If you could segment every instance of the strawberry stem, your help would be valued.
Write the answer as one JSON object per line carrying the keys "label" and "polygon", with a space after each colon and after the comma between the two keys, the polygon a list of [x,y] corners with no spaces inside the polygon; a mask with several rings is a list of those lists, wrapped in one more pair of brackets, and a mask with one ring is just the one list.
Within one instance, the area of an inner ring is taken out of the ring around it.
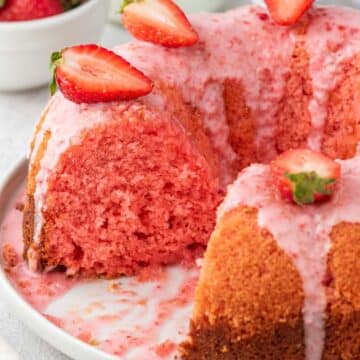
{"label": "strawberry stem", "polygon": [[62,57],[62,52],[54,52],[51,54],[50,67],[51,77],[51,81],[49,87],[50,92],[51,96],[54,95],[57,89],[56,73],[56,69],[59,64],[60,64]]}
{"label": "strawberry stem", "polygon": [[294,200],[297,204],[302,205],[311,204],[315,202],[315,195],[333,195],[334,190],[328,187],[336,182],[336,180],[329,178],[324,178],[319,176],[316,172],[312,171],[313,172],[302,172],[294,174],[285,173],[285,177],[292,183],[293,189],[293,196]]}
{"label": "strawberry stem", "polygon": [[123,0],[123,2],[120,9],[120,11],[121,15],[124,11],[126,7],[127,6],[135,2],[141,2],[145,0]]}

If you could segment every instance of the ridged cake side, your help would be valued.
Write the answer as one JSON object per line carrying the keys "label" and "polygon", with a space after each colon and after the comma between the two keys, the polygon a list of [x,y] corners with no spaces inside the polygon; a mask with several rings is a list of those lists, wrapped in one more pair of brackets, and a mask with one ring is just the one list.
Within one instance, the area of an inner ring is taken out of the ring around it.
{"label": "ridged cake side", "polygon": [[212,236],[208,247],[195,297],[195,303],[190,332],[191,338],[182,348],[184,359],[199,360],[240,359],[276,359],[303,360],[305,354],[302,312],[304,297],[301,279],[290,257],[280,248],[272,235],[265,229],[261,229],[257,223],[257,209],[242,206],[227,213],[221,220]]}
{"label": "ridged cake side", "polygon": [[332,240],[332,246],[328,255],[326,277],[324,281],[326,286],[327,304],[327,310],[326,335],[323,359],[328,360],[342,359],[351,360],[358,360],[360,353],[360,341],[359,337],[360,331],[360,264],[359,260],[360,254],[360,224],[348,223],[340,223],[333,228],[330,236]]}
{"label": "ridged cake side", "polygon": [[[360,137],[360,51],[358,55],[343,62],[342,65],[342,78],[331,92],[329,96],[328,114],[324,130],[324,134],[322,142],[322,149],[324,153],[331,157],[345,159],[355,156]],[[347,98],[347,101],[342,100]]]}
{"label": "ridged cake side", "polygon": [[[274,360],[283,357],[276,352],[274,344],[286,342],[280,353],[288,354],[285,359],[308,359],[312,360],[333,359],[357,360],[359,353],[358,331],[360,324],[359,312],[360,308],[358,292],[360,282],[358,261],[360,232],[360,175],[360,158],[358,157],[340,162],[342,169],[342,178],[338,191],[329,203],[304,207],[286,203],[271,182],[269,165],[253,165],[242,172],[219,209],[217,226],[209,244],[195,298],[195,307],[192,320],[189,340],[183,346],[185,359],[252,359],[261,358]],[[294,267],[297,278],[297,293],[303,295],[296,323],[289,309],[299,305],[299,296],[294,293],[290,296],[287,291],[294,291],[293,283],[294,274],[283,260],[273,260],[277,253],[265,250],[270,238],[277,250],[281,249]],[[288,338],[281,335],[279,324],[286,326],[292,335]],[[267,276],[271,261],[279,265]],[[269,329],[261,323],[265,319],[271,319]],[[215,339],[206,351],[206,339]],[[278,291],[289,296],[277,300]],[[219,336],[219,327],[225,331],[226,336]],[[254,306],[258,307],[251,314],[247,311]],[[244,323],[237,327],[237,317]],[[248,334],[248,327],[255,330]],[[246,334],[244,339],[239,335]]]}

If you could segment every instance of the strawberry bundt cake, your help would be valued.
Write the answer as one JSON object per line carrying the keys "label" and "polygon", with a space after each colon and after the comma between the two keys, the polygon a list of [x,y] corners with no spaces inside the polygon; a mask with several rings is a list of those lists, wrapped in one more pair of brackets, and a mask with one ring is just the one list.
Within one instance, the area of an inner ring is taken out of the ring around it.
{"label": "strawberry bundt cake", "polygon": [[[200,40],[194,46],[173,49],[138,41],[116,48],[115,52],[144,73],[153,83],[153,92],[137,100],[92,104],[75,104],[59,93],[52,98],[37,127],[31,149],[27,196],[24,213],[24,230],[25,254],[31,268],[39,270],[61,269],[70,275],[103,276],[134,275],[145,268],[195,259],[203,253],[216,222],[216,209],[224,197],[226,186],[234,181],[238,172],[242,170],[219,209],[216,228],[210,240],[197,290],[189,339],[181,347],[184,359],[360,359],[360,271],[358,259],[360,255],[360,161],[357,151],[360,133],[360,12],[335,7],[313,8],[293,27],[281,27],[274,23],[264,9],[257,7],[243,7],[224,14],[202,14],[190,18]],[[287,150],[301,148],[317,150],[338,161],[343,173],[336,194],[328,203],[304,207],[285,202],[273,188],[269,163]]]}

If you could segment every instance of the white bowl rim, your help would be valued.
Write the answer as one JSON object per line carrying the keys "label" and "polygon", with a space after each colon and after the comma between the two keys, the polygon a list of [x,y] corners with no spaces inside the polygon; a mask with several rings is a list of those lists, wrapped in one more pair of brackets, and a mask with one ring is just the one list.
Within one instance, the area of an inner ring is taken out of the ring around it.
{"label": "white bowl rim", "polygon": [[73,9],[60,14],[39,19],[24,21],[12,21],[10,22],[0,21],[0,31],[19,31],[36,30],[54,26],[61,25],[67,22],[82,16],[95,6],[107,1],[109,0],[87,0],[85,3]]}

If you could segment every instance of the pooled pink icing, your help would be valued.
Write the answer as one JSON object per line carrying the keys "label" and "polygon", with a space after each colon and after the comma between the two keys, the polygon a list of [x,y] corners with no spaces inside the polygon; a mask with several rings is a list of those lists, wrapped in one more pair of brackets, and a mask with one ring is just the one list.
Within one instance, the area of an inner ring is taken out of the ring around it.
{"label": "pooled pink icing", "polygon": [[141,284],[137,279],[130,278],[108,281],[102,281],[97,286],[98,293],[94,296],[91,282],[76,289],[83,296],[89,286],[89,296],[97,299],[89,305],[82,305],[79,295],[72,309],[66,302],[74,304],[74,300],[67,295],[59,301],[64,309],[59,309],[59,305],[55,302],[48,307],[45,312],[49,320],[74,336],[104,351],[118,356],[124,359],[173,359],[177,353],[177,345],[185,339],[191,312],[195,286],[198,280],[198,269],[167,268],[164,278]]}
{"label": "pooled pink icing", "polygon": [[332,200],[325,204],[302,207],[285,202],[271,182],[270,170],[268,165],[253,165],[242,172],[234,184],[229,187],[227,196],[224,202],[218,210],[218,219],[220,220],[224,214],[230,210],[239,206],[250,206],[258,209],[258,222],[260,227],[265,228],[273,235],[279,245],[292,259],[302,279],[305,297],[303,312],[305,334],[306,360],[321,360],[325,337],[325,323],[326,297],[323,283],[326,273],[326,265],[327,255],[331,247],[331,241],[329,236],[333,227],[341,222],[360,223],[360,157],[345,161],[339,161],[342,169],[342,176],[339,188]]}
{"label": "pooled pink icing", "polygon": [[22,256],[23,246],[21,230],[22,226],[22,213],[15,209],[15,203],[23,200],[24,192],[21,188],[21,194],[10,206],[0,227],[0,250],[4,249],[4,245],[12,250],[16,255],[17,263],[7,264],[4,258],[0,260],[6,271],[8,278],[14,287],[24,299],[51,322],[73,336],[103,351],[119,356],[125,360],[151,359],[153,360],[174,359],[177,355],[177,345],[186,338],[191,314],[195,288],[200,270],[196,267],[168,267],[159,275],[146,280],[131,277],[112,280],[84,280],[67,278],[64,273],[35,273],[29,270]]}

